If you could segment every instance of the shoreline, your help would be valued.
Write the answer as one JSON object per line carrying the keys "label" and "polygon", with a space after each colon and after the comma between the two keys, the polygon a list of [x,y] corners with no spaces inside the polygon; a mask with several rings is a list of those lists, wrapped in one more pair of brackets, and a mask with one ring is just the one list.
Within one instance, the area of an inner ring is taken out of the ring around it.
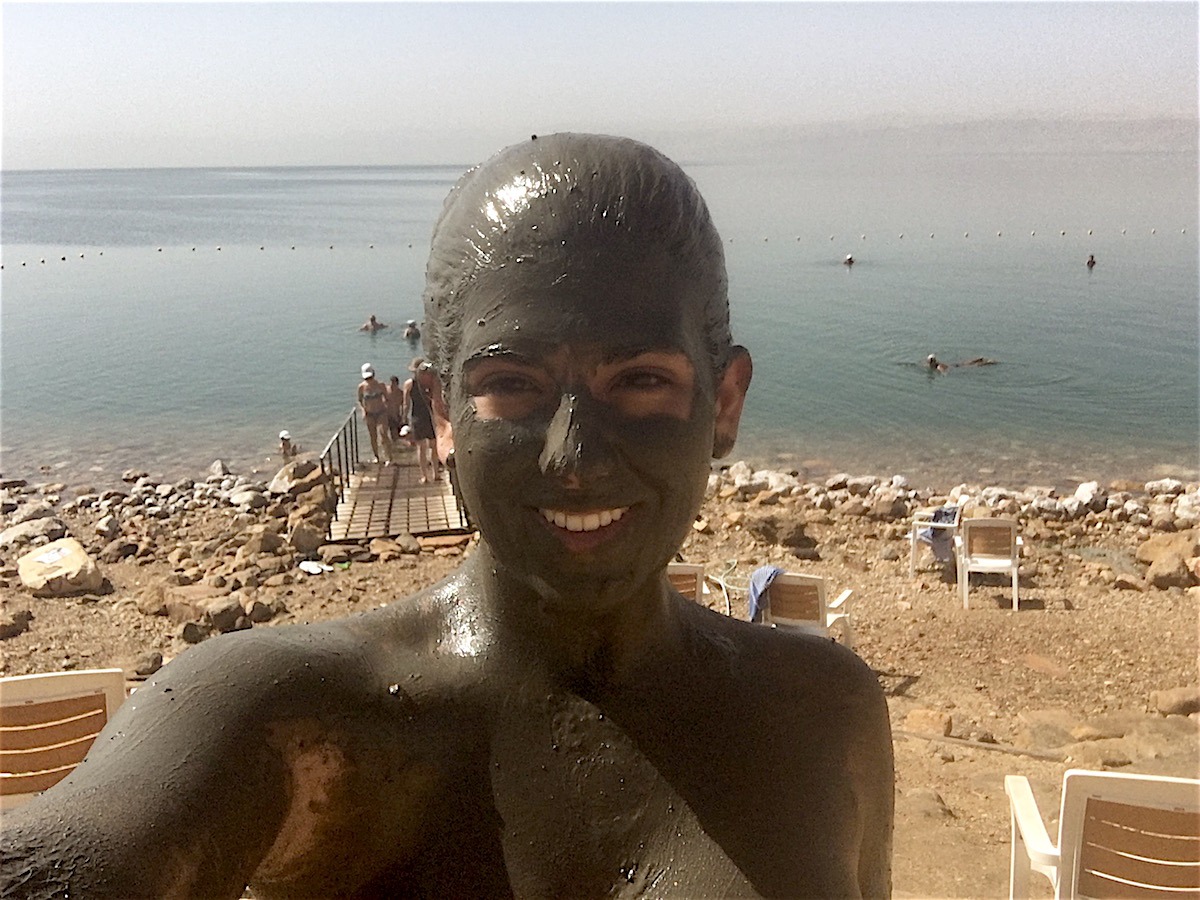
{"label": "shoreline", "polygon": [[[862,451],[845,454],[805,455],[784,450],[740,452],[738,447],[729,457],[712,461],[712,472],[722,472],[739,465],[791,475],[801,482],[823,483],[834,475],[845,474],[888,481],[898,476],[915,489],[944,493],[959,485],[988,486],[1018,491],[1037,489],[1068,497],[1082,483],[1097,482],[1103,487],[1126,490],[1166,478],[1188,483],[1200,481],[1200,469],[1169,463],[1122,465],[1110,463],[1098,467],[1108,471],[1089,470],[1086,460],[1077,465],[1055,463],[1053,471],[1040,470],[1026,461],[1019,466],[1010,461],[989,459],[986,448],[980,448],[978,460],[993,462],[987,467],[952,453],[957,459],[910,466],[872,463],[878,454]],[[252,454],[246,451],[208,455],[197,449],[173,454],[155,454],[119,447],[101,456],[72,454],[54,461],[52,451],[44,455],[48,462],[10,466],[14,454],[20,464],[29,455],[1,448],[0,480],[23,480],[30,484],[61,484],[74,494],[119,487],[130,470],[149,475],[162,483],[203,476],[218,459],[234,474],[268,481],[285,462],[275,453]],[[315,459],[320,450],[301,443],[302,455]]]}

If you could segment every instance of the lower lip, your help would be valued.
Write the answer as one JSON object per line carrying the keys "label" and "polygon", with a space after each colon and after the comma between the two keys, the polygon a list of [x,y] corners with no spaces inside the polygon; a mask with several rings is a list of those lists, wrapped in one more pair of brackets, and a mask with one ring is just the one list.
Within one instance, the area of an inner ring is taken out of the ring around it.
{"label": "lower lip", "polygon": [[592,531],[570,531],[547,521],[539,512],[535,512],[542,524],[552,532],[572,554],[582,554],[591,552],[616,536],[623,528],[634,511],[628,509],[621,519]]}

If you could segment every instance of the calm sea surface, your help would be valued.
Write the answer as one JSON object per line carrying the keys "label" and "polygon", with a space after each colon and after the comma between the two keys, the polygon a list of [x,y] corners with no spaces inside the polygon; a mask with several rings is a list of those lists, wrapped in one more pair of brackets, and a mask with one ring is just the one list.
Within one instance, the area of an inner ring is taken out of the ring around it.
{"label": "calm sea surface", "polygon": [[[946,486],[961,480],[1068,485],[1077,480],[1197,475],[1200,434],[1198,349],[1197,164],[1195,145],[1056,150],[962,147],[939,140],[913,144],[894,136],[884,141],[809,140],[695,160],[676,154],[704,192],[726,244],[736,338],[754,354],[755,376],[736,456],[820,477],[832,471],[892,474]],[[371,312],[394,326],[418,318],[430,232],[443,198],[465,166],[3,172],[0,322],[0,439],[3,475],[105,484],[131,466],[171,477],[198,474],[216,457],[240,471],[268,469],[279,429],[288,428],[304,449],[320,449],[351,409],[360,364],[371,360],[383,376],[400,373],[415,352],[395,327],[369,337],[356,328]],[[947,362],[986,355],[1000,364],[933,377],[917,364],[931,351]]]}

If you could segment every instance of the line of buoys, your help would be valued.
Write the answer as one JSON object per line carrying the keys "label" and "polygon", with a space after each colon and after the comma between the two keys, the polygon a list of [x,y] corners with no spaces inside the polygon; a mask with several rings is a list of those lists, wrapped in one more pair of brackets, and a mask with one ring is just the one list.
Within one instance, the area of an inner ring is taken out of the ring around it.
{"label": "line of buoys", "polygon": [[[859,233],[858,237],[859,241],[865,241],[869,238],[867,233]],[[1095,229],[1089,227],[1086,231],[1087,236],[1091,237],[1095,236]],[[1124,236],[1128,234],[1128,227],[1121,227],[1119,233]],[[1149,235],[1156,236],[1158,229],[1154,227],[1149,229]],[[899,232],[896,239],[904,240],[906,232]],[[1067,236],[1067,229],[1060,229],[1059,235],[1063,237]],[[995,233],[997,238],[1002,238],[1004,234],[1003,230],[999,230]],[[1036,229],[1029,231],[1030,237],[1036,237],[1038,233]],[[1182,235],[1186,235],[1188,230],[1185,226],[1178,231]],[[795,242],[803,242],[803,235],[796,235]],[[770,236],[763,236],[762,240],[765,244],[770,242]],[[828,240],[833,241],[837,240],[837,234],[831,234]],[[964,239],[969,239],[970,231],[966,231],[962,234]],[[929,232],[929,239],[936,239],[936,232]],[[375,243],[368,243],[367,249],[375,249]],[[80,252],[78,259],[85,259],[87,254]],[[266,251],[266,245],[259,245],[259,251]],[[105,251],[97,251],[95,255],[103,257]],[[39,258],[39,264],[46,264],[46,258]],[[156,247],[156,252],[163,253],[164,247]],[[335,245],[331,244],[327,246],[330,251],[335,250]],[[67,262],[67,256],[61,256],[60,261]],[[21,261],[21,267],[27,267],[27,261]],[[414,245],[408,242],[405,247],[412,249]],[[217,245],[214,250],[221,251],[223,246]],[[297,245],[290,245],[290,250],[295,251]],[[193,246],[189,250],[196,253],[197,247]],[[728,238],[728,243],[734,243],[734,238]]]}
{"label": "line of buoys", "polygon": [[[1096,233],[1094,229],[1087,229],[1087,236],[1095,236]],[[1064,237],[1068,235],[1068,231],[1064,229],[1059,231],[1059,235]],[[896,235],[898,239],[904,239],[906,232],[900,232]],[[1157,235],[1157,228],[1150,228],[1149,235]],[[869,235],[860,233],[859,240],[867,240]],[[1003,230],[998,230],[995,237],[1000,238],[1004,236]],[[1129,232],[1127,228],[1120,228],[1120,234],[1125,235]],[[970,232],[966,231],[962,235],[964,239],[970,239]],[[828,240],[833,241],[837,239],[839,235],[831,234]],[[1036,229],[1029,232],[1031,237],[1036,237],[1038,233]],[[1186,227],[1180,229],[1181,234],[1187,234]],[[797,236],[795,241],[799,242],[803,240],[802,236]],[[936,233],[930,233],[929,238],[936,238]]]}

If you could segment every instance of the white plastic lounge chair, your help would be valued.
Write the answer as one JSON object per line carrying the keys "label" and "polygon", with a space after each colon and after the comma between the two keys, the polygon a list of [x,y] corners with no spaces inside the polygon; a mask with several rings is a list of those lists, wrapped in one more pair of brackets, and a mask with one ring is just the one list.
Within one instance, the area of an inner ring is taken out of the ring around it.
{"label": "white plastic lounge chair", "polygon": [[699,602],[703,602],[704,586],[704,566],[700,564],[676,562],[672,562],[667,565],[667,576],[675,590],[687,598]]}
{"label": "white plastic lounge chair", "polygon": [[960,521],[959,531],[954,540],[958,582],[961,592],[964,609],[969,608],[968,594],[970,572],[1011,574],[1012,594],[1012,607],[1015,612],[1018,608],[1018,575],[1020,551],[1023,544],[1022,538],[1017,534],[1017,521],[1007,518],[967,518]]}
{"label": "white plastic lounge chair", "polygon": [[124,675],[120,668],[16,676],[0,679],[0,809],[12,809],[60,781],[82,760],[98,734],[125,698]]}
{"label": "white plastic lounge chair", "polygon": [[851,589],[844,590],[833,602],[827,604],[825,579],[821,576],[795,573],[780,573],[774,577],[765,591],[761,624],[798,628],[828,638],[831,627],[840,626],[844,645],[852,650],[853,638],[849,601],[853,593]]}
{"label": "white plastic lounge chair", "polygon": [[1012,843],[1010,869],[1010,899],[1028,899],[1030,871],[1039,872],[1051,881],[1057,898],[1152,897],[1196,900],[1200,895],[1200,780],[1072,769],[1064,773],[1058,842],[1052,845],[1026,777],[1006,775],[1004,787],[1010,802]]}
{"label": "white plastic lounge chair", "polygon": [[945,546],[946,558],[940,561],[948,563],[953,557],[953,539],[957,533],[962,511],[962,506],[947,506],[921,509],[914,513],[910,531],[906,536],[910,543],[910,557],[909,576],[915,578],[917,553],[920,544],[924,543],[936,556],[940,547]]}

